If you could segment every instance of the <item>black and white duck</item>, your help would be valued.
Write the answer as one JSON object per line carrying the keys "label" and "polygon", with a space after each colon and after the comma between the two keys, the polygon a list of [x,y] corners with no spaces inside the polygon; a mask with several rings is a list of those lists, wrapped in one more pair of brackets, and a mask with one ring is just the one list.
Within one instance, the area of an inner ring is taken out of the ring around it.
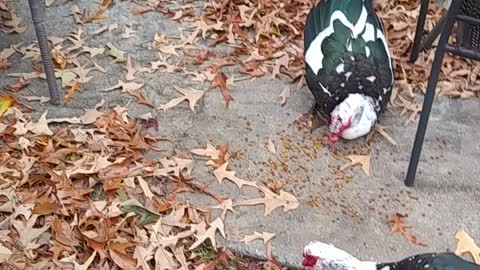
{"label": "black and white duck", "polygon": [[[368,134],[389,101],[394,80],[392,62],[387,42],[382,25],[372,5],[372,0],[321,0],[308,14],[304,31],[304,41],[306,69],[305,77],[308,86],[316,101],[312,110],[315,116],[320,116],[325,122],[329,122],[329,139],[333,144],[340,138],[352,140]],[[317,120],[314,129],[320,126]]]}
{"label": "black and white duck", "polygon": [[453,253],[429,253],[412,256],[396,262],[390,262],[386,263],[369,261],[361,261],[350,254],[333,246],[333,245],[320,242],[312,242],[304,248],[303,258],[303,267],[318,270],[480,270],[480,266],[465,260]]}

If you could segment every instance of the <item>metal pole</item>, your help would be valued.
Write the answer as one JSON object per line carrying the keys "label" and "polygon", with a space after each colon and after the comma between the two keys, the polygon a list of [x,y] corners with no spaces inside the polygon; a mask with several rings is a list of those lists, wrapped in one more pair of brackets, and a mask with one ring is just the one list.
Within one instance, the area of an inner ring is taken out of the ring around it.
{"label": "metal pole", "polygon": [[454,0],[448,12],[446,20],[443,28],[435,55],[434,61],[432,65],[431,72],[427,87],[426,95],[425,95],[422,109],[413,147],[406,178],[405,185],[411,187],[414,183],[418,165],[428,123],[437,84],[442,65],[444,54],[446,50],[446,46],[448,43],[448,39],[452,31],[462,0]]}
{"label": "metal pole", "polygon": [[45,4],[44,0],[29,0],[29,4],[31,12],[32,18],[36,33],[40,49],[43,64],[50,95],[51,99],[51,103],[55,105],[60,105],[60,96],[55,77],[53,64],[52,57],[44,24],[45,20]]}

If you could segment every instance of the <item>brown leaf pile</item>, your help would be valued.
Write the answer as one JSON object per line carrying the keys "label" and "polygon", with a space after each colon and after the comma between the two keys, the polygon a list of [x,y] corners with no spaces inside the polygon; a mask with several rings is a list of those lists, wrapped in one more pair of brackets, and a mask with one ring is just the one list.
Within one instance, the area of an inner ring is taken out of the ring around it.
{"label": "brown leaf pile", "polygon": [[[216,260],[209,263],[195,250],[206,247],[217,248],[216,237],[217,232],[225,238],[224,222],[227,211],[234,213],[232,200],[209,191],[206,185],[195,181],[192,175],[193,160],[178,156],[167,158],[145,158],[146,151],[163,151],[156,143],[172,140],[149,135],[145,129],[153,125],[148,123],[152,118],[130,118],[126,108],[118,106],[107,112],[100,112],[101,102],[80,117],[70,118],[48,119],[46,111],[37,122],[27,112],[23,112],[14,107],[9,108],[0,119],[0,187],[0,232],[2,236],[0,261],[15,269],[55,267],[66,269],[117,269],[197,269],[210,268],[227,262],[227,251],[220,249]],[[258,187],[253,183],[235,177],[235,172],[225,170],[228,163],[228,147],[225,143],[217,148],[197,149],[191,152],[210,157],[209,164],[218,168],[212,173],[216,176]],[[296,208],[299,204],[291,194],[280,190],[280,196],[273,194],[262,188],[266,198],[252,199],[235,205],[265,204],[268,212],[284,205],[284,212]],[[200,192],[217,200],[220,204],[207,210],[178,199],[178,194],[185,192]],[[220,209],[222,214],[215,218],[211,216],[211,209]],[[60,122],[71,123],[68,127],[51,125]]]}
{"label": "brown leaf pile", "polygon": [[[214,230],[205,211],[176,200],[177,193],[193,190],[198,187],[189,174],[191,170],[191,161],[177,158],[171,159],[147,159],[143,154],[146,150],[162,151],[155,143],[166,139],[147,135],[138,121],[129,118],[125,108],[117,107],[106,113],[100,113],[93,117],[92,125],[50,129],[47,122],[78,122],[73,119],[47,119],[45,113],[37,123],[15,108],[11,109],[1,118],[0,129],[1,152],[0,159],[0,201],[2,242],[0,246],[2,262],[15,269],[55,267],[82,269],[95,265],[99,269],[112,269],[116,266],[125,269],[135,269],[139,266],[161,269],[188,269],[188,265],[198,265],[203,261],[188,249],[193,242],[198,245],[210,237],[214,245]],[[216,228],[223,227],[223,220],[218,220]]]}

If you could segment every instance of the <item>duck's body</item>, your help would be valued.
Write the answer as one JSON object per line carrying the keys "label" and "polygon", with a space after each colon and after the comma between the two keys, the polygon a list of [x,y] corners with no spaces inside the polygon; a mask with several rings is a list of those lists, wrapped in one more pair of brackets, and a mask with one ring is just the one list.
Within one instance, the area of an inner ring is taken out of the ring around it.
{"label": "duck's body", "polygon": [[[393,83],[393,70],[390,54],[381,23],[373,8],[371,0],[322,0],[310,12],[307,17],[304,33],[304,40],[306,71],[306,82],[316,101],[316,109],[325,119],[329,119],[331,136],[349,139],[354,139],[368,133],[389,100]],[[354,127],[358,125],[363,128]]]}
{"label": "duck's body", "polygon": [[367,261],[361,261],[348,253],[331,245],[319,242],[312,242],[304,248],[304,259],[303,266],[307,268],[312,268],[316,270],[480,270],[480,266],[467,261],[458,256],[453,253],[429,253],[412,256],[397,262],[382,263]]}

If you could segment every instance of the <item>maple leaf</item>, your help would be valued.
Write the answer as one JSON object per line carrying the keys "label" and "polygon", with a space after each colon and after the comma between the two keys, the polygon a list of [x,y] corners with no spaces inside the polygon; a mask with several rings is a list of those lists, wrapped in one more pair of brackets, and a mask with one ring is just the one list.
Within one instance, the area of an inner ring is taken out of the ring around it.
{"label": "maple leaf", "polygon": [[455,237],[458,241],[455,253],[456,254],[460,256],[464,254],[465,253],[470,253],[473,258],[475,262],[475,263],[480,265],[480,249],[472,238],[466,233],[464,229],[460,229],[456,234]]}
{"label": "maple leaf", "polygon": [[221,218],[219,217],[216,219],[211,223],[210,222],[210,227],[205,231],[201,233],[196,232],[195,237],[198,239],[190,246],[189,250],[193,250],[194,249],[204,242],[205,240],[210,239],[210,241],[214,249],[217,251],[215,234],[217,230],[219,231],[224,238],[226,238],[224,230],[224,224]]}
{"label": "maple leaf", "polygon": [[245,184],[247,186],[258,187],[256,183],[254,182],[244,180],[235,176],[236,172],[234,171],[227,171],[227,168],[229,163],[228,161],[216,169],[213,173],[221,185],[223,183],[223,179],[227,179],[235,183],[240,190]]}
{"label": "maple leaf", "polygon": [[299,205],[297,198],[293,195],[280,189],[279,196],[266,188],[262,187],[259,189],[264,193],[264,197],[255,199],[244,200],[237,202],[235,206],[241,206],[252,205],[265,204],[265,212],[264,216],[268,215],[274,210],[279,207],[283,207],[283,211],[285,212],[296,209]]}
{"label": "maple leaf", "polygon": [[386,223],[391,225],[391,230],[390,232],[391,234],[399,232],[400,233],[409,241],[415,244],[416,245],[423,246],[427,246],[426,244],[420,241],[414,236],[409,232],[405,229],[411,227],[406,225],[402,222],[402,219],[408,217],[408,214],[407,214],[395,213],[397,214],[390,216]]}
{"label": "maple leaf", "polygon": [[367,176],[370,176],[370,160],[371,156],[369,155],[350,155],[346,156],[350,159],[350,162],[347,163],[340,167],[340,170],[344,170],[358,164],[362,166],[362,170],[364,171]]}
{"label": "maple leaf", "polygon": [[202,98],[205,92],[200,90],[196,90],[191,88],[186,89],[175,86],[175,89],[183,95],[182,97],[175,98],[168,102],[169,103],[159,105],[159,109],[166,111],[171,108],[181,103],[186,100],[188,100],[190,108],[192,112],[196,112],[194,108],[199,99]]}
{"label": "maple leaf", "polygon": [[259,233],[255,231],[254,232],[252,235],[246,235],[241,241],[247,244],[252,241],[261,239],[264,243],[265,244],[271,240],[275,235],[276,234],[265,232]]}
{"label": "maple leaf", "polygon": [[217,72],[217,73],[214,78],[212,84],[212,88],[218,87],[221,91],[222,95],[223,95],[226,106],[227,109],[228,107],[230,102],[234,100],[229,91],[227,87],[227,78],[223,72]]}

